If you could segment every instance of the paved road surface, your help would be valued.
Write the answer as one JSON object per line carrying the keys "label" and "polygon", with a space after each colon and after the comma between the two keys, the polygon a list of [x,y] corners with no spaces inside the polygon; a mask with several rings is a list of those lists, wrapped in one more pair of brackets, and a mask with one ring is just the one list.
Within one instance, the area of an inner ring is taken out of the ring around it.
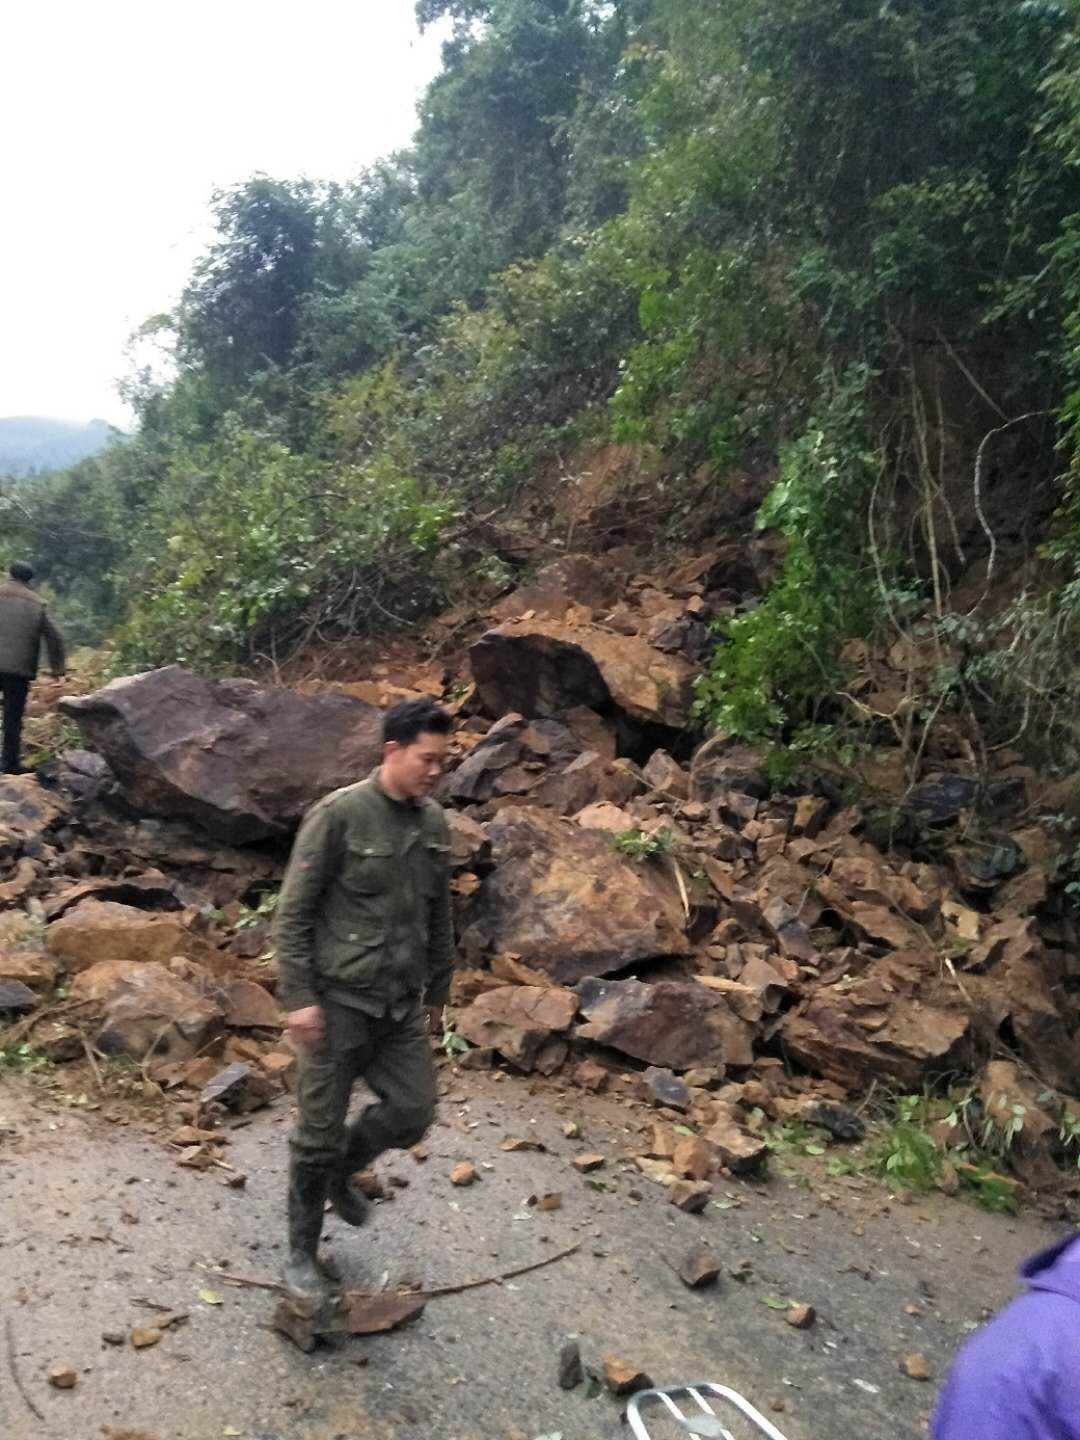
{"label": "paved road surface", "polygon": [[[13,1335],[15,1365],[44,1422],[37,1421],[14,1388],[8,1355],[0,1359],[0,1435],[16,1440],[63,1436],[65,1440],[340,1440],[438,1436],[446,1440],[505,1440],[512,1432],[574,1440],[614,1440],[627,1434],[617,1400],[557,1389],[556,1354],[567,1335],[578,1335],[587,1363],[610,1351],[641,1365],[659,1382],[708,1377],[742,1388],[792,1440],[913,1440],[922,1435],[937,1383],[966,1330],[1011,1294],[1016,1263],[1054,1234],[1038,1220],[990,1216],[958,1200],[897,1205],[883,1191],[818,1174],[813,1184],[776,1174],[766,1186],[731,1184],[701,1218],[680,1213],[630,1163],[647,1116],[619,1101],[470,1072],[449,1079],[425,1164],[404,1153],[385,1158],[380,1172],[407,1182],[360,1233],[329,1220],[329,1248],[350,1287],[415,1280],[436,1286],[508,1269],[579,1241],[576,1255],[512,1282],[433,1301],[416,1325],[387,1336],[347,1339],[307,1357],[267,1327],[273,1297],[220,1283],[213,1266],[275,1279],[280,1264],[287,1100],[232,1132],[227,1154],[249,1178],[245,1190],[227,1189],[220,1171],[199,1174],[178,1167],[159,1136],[57,1103],[23,1081],[0,1078],[0,1306]],[[730,1272],[749,1262],[749,1276],[700,1293],[685,1289],[671,1267],[700,1239],[718,1249]],[[109,1347],[101,1334],[145,1323],[152,1313],[137,1300],[191,1315],[151,1350]],[[813,1330],[794,1331],[766,1297],[811,1303],[821,1316]],[[584,1147],[608,1157],[598,1190],[569,1166]],[[936,1383],[920,1384],[900,1374],[899,1361],[912,1351],[924,1354]],[[447,1172],[459,1160],[472,1160],[483,1178],[468,1190],[450,1187]],[[530,1194],[555,1190],[565,1195],[562,1210],[540,1215],[525,1203]],[[50,1389],[47,1371],[60,1363],[80,1372],[74,1392]],[[507,1135],[539,1137],[548,1152],[506,1153],[500,1143]],[[581,1120],[583,1142],[563,1138],[566,1118]],[[220,1306],[199,1300],[203,1289],[220,1293]]]}

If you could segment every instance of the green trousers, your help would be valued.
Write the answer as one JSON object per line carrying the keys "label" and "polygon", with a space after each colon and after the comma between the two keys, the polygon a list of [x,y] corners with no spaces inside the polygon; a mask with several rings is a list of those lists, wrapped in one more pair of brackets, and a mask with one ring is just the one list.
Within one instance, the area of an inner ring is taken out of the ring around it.
{"label": "green trousers", "polygon": [[[387,1148],[407,1148],[419,1142],[434,1119],[436,1089],[430,1038],[422,1008],[418,1005],[398,1022],[389,1016],[379,1019],[355,1008],[332,1001],[324,1001],[325,1033],[320,1045],[299,1055],[297,1087],[298,1119],[289,1143],[295,1160],[304,1165],[349,1173],[366,1167]],[[353,1086],[362,1078],[377,1097],[351,1126],[346,1123]]]}

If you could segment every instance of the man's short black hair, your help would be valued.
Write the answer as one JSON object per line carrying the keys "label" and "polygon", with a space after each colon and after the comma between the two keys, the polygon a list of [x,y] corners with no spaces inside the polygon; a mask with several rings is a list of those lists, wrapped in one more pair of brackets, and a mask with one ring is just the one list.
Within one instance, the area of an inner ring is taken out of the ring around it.
{"label": "man's short black hair", "polygon": [[24,583],[28,583],[34,578],[34,572],[32,566],[25,562],[21,561],[16,561],[10,566],[9,573],[10,577],[15,580]]}
{"label": "man's short black hair", "polygon": [[423,733],[449,734],[453,723],[451,715],[430,698],[423,698],[418,700],[403,702],[393,706],[385,713],[383,723],[383,743],[394,742],[403,745],[412,745]]}

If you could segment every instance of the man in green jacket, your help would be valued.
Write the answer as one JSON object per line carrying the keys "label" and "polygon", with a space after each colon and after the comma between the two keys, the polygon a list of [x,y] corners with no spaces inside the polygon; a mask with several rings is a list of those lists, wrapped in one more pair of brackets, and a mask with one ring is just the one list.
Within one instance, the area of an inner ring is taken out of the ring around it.
{"label": "man in green jacket", "polygon": [[42,642],[47,648],[51,672],[55,678],[62,678],[65,666],[64,644],[60,634],[48,616],[45,604],[30,586],[34,572],[28,564],[16,561],[10,568],[8,581],[0,586],[0,693],[2,697],[3,725],[2,773],[20,774],[21,737],[24,712],[30,685],[37,673]]}
{"label": "man in green jacket", "polygon": [[[322,1299],[328,1287],[316,1260],[326,1198],[340,1217],[352,1226],[363,1223],[367,1203],[350,1179],[386,1149],[410,1147],[421,1139],[434,1116],[435,1086],[430,1035],[447,1000],[453,959],[449,880],[449,829],[442,809],[430,796],[444,768],[452,718],[431,700],[421,700],[393,706],[384,717],[382,764],[370,778],[332,793],[309,810],[295,842],[275,915],[280,994],[287,1012],[287,1034],[299,1053],[297,1089],[298,1120],[290,1142],[287,1287],[305,1298]],[[353,1084],[361,1076],[378,1099],[349,1127],[346,1120]]]}

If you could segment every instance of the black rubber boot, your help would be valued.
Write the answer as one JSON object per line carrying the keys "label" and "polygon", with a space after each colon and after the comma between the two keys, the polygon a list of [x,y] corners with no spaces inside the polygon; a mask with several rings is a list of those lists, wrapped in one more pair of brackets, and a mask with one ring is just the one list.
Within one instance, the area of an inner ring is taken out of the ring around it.
{"label": "black rubber boot", "polygon": [[351,1178],[357,1171],[365,1169],[370,1162],[370,1154],[361,1137],[351,1127],[340,1166],[331,1173],[328,1197],[335,1214],[347,1224],[356,1227],[363,1225],[369,1217],[370,1203],[364,1194],[356,1187]]}
{"label": "black rubber boot", "polygon": [[369,1216],[370,1204],[367,1198],[352,1181],[351,1172],[339,1171],[332,1176],[329,1184],[328,1197],[335,1214],[350,1226],[358,1227],[364,1224]]}
{"label": "black rubber boot", "polygon": [[284,1283],[290,1292],[307,1301],[321,1302],[329,1296],[330,1288],[318,1262],[317,1254],[330,1175],[326,1168],[307,1165],[294,1160],[290,1163],[288,1197],[288,1257],[284,1273]]}

